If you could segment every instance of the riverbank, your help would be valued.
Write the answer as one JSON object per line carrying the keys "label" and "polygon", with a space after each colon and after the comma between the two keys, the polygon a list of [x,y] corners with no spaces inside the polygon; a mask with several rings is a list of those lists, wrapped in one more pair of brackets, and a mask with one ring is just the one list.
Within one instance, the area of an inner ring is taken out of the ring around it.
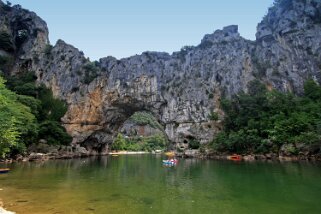
{"label": "riverbank", "polygon": [[0,199],[0,214],[17,214],[14,212],[8,211],[2,207],[4,206],[2,199]]}
{"label": "riverbank", "polygon": [[[13,162],[41,161],[45,161],[53,159],[66,159],[83,158],[92,156],[117,155],[128,155],[147,154],[151,153],[156,154],[163,154],[163,151],[157,150],[152,152],[142,151],[112,151],[101,154],[95,152],[91,152],[87,150],[83,147],[77,146],[74,147],[70,146],[62,146],[58,148],[57,147],[42,149],[37,149],[26,155],[17,155],[15,158],[3,160],[0,160],[0,162],[10,163]],[[252,153],[240,154],[241,160],[246,161],[264,160],[281,161],[321,161],[321,144],[316,144],[312,145],[307,145],[299,147],[298,146],[294,147],[291,145],[282,146],[278,153],[273,152],[261,153]],[[212,159],[221,160],[228,160],[233,153],[229,153],[219,152],[208,149],[193,149],[188,149],[180,152],[176,151],[175,152],[176,157],[187,158]]]}
{"label": "riverbank", "polygon": [[43,161],[54,160],[65,159],[69,159],[84,158],[92,156],[99,156],[114,155],[112,156],[119,155],[128,155],[149,154],[162,154],[162,152],[160,151],[154,151],[150,152],[146,151],[120,151],[114,152],[116,151],[109,152],[105,154],[90,153],[84,148],[80,147],[80,149],[74,150],[71,149],[67,151],[63,150],[55,152],[43,153],[37,152],[33,152],[29,154],[24,156],[20,155],[18,155],[14,158],[7,159],[1,160],[0,158],[0,163],[24,162]]}
{"label": "riverbank", "polygon": [[149,154],[153,152],[141,151],[118,151],[116,152],[109,152],[108,155],[128,155],[143,154]]}
{"label": "riverbank", "polygon": [[[283,156],[273,153],[266,154],[240,154],[242,155],[237,154],[240,158],[241,161],[282,161],[280,162],[286,161],[290,162],[301,161],[321,161],[321,155],[311,155]],[[24,157],[20,156],[16,159],[10,159],[0,160],[0,163],[26,162],[32,162],[65,159],[71,159],[84,158],[92,156],[107,156],[105,155],[84,155],[80,156],[71,154],[62,156],[53,156],[49,154],[39,153],[33,153],[28,156]],[[210,153],[208,154],[204,153],[200,153],[199,150],[188,150],[184,152],[176,152],[174,156],[181,158],[207,159],[220,160],[230,160],[230,157],[236,154],[220,154]],[[150,154],[164,154],[162,153],[149,152],[139,151],[140,152],[132,151],[123,151],[119,152],[111,152],[106,155],[116,156],[121,155],[129,155]]]}
{"label": "riverbank", "polygon": [[[313,149],[297,152],[297,154],[293,154],[283,149],[278,153],[272,153],[274,152],[256,154],[254,153],[242,154],[238,154],[241,160],[246,161],[264,161],[268,160],[275,161],[321,161],[321,145],[317,145]],[[207,150],[200,152],[200,150],[186,150],[182,152],[175,152],[175,155],[182,158],[195,158],[206,159],[225,160],[229,160],[231,155],[236,155],[233,153],[221,153],[209,150]]]}

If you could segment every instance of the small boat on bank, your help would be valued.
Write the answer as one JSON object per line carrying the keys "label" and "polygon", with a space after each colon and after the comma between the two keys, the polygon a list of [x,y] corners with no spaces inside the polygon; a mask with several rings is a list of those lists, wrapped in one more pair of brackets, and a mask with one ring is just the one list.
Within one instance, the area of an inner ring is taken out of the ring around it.
{"label": "small boat on bank", "polygon": [[237,161],[241,161],[242,160],[242,156],[240,155],[239,155],[233,154],[235,155],[228,156],[229,161],[230,160]]}
{"label": "small boat on bank", "polygon": [[8,168],[2,168],[4,169],[0,169],[0,174],[4,174],[9,172],[11,170]]}

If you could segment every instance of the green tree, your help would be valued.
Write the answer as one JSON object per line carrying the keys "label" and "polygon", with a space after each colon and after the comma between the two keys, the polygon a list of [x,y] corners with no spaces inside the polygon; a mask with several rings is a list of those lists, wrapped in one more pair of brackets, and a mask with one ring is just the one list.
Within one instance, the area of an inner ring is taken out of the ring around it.
{"label": "green tree", "polygon": [[0,158],[4,158],[6,154],[10,152],[12,147],[16,146],[18,142],[19,134],[14,124],[14,118],[4,114],[3,112],[0,112]]}
{"label": "green tree", "polygon": [[23,149],[24,145],[22,141],[27,141],[32,140],[32,136],[36,136],[38,127],[37,126],[35,116],[31,112],[30,108],[20,103],[18,99],[18,95],[11,91],[5,88],[5,81],[1,76],[0,78],[0,131],[1,135],[0,140],[0,154],[2,157],[14,149]]}
{"label": "green tree", "polygon": [[225,113],[224,124],[224,128],[223,132],[217,135],[212,144],[213,148],[220,151],[241,152],[265,152],[279,149],[282,144],[304,143],[308,144],[313,143],[320,142],[321,138],[321,87],[313,81],[310,80],[305,83],[304,87],[305,91],[304,96],[299,97],[292,94],[282,93],[275,91],[270,92],[266,90],[265,86],[257,81],[251,82],[249,86],[249,94],[241,93],[231,99],[222,99],[221,106]]}
{"label": "green tree", "polygon": [[112,145],[112,149],[117,151],[120,150],[124,150],[126,147],[126,141],[122,134],[118,133],[118,134]]}
{"label": "green tree", "polygon": [[51,145],[68,145],[70,144],[72,139],[66,132],[65,128],[61,126],[59,122],[53,121],[45,121],[40,124],[39,134],[39,138],[44,139],[46,139],[48,144]]}
{"label": "green tree", "polygon": [[304,90],[305,96],[311,99],[321,101],[321,88],[320,86],[316,84],[316,82],[310,79],[310,80],[307,81],[304,86]]}

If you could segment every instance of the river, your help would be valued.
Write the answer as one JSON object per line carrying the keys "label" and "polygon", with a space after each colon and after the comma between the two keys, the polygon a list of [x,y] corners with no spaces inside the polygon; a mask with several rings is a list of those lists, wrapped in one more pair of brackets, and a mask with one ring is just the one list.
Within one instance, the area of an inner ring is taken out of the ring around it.
{"label": "river", "polygon": [[108,214],[119,213],[123,214],[160,213],[182,214],[191,213],[247,214],[252,213],[296,213],[317,214],[321,213],[321,165],[317,163],[242,162],[189,159],[181,159],[177,165],[170,167],[162,165],[162,157],[153,155],[126,155],[115,157],[98,157],[85,159],[61,160],[38,163],[18,163],[7,165],[13,170],[9,173],[0,175],[0,195],[8,210],[14,211],[18,214]]}

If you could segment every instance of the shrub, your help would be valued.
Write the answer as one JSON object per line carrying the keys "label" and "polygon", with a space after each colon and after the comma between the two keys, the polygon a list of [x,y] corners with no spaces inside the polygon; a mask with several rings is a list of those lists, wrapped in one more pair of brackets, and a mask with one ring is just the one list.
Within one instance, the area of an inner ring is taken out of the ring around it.
{"label": "shrub", "polygon": [[211,112],[209,116],[209,119],[212,120],[217,121],[219,118],[219,116],[217,112]]}
{"label": "shrub", "polygon": [[97,67],[97,63],[93,62],[89,62],[83,66],[83,68],[85,71],[85,75],[83,81],[86,84],[88,84],[92,82],[98,75],[99,71],[99,67]]}
{"label": "shrub", "polygon": [[118,134],[112,145],[112,149],[118,151],[118,150],[122,150],[126,149],[126,144],[127,144],[125,139],[124,138],[122,134],[118,133]]}
{"label": "shrub", "polygon": [[54,98],[53,94],[51,90],[42,85],[37,89],[38,91],[38,98],[41,102],[40,120],[45,120],[60,121],[60,120],[64,115],[67,111],[67,106],[65,102],[61,100]]}
{"label": "shrub", "polygon": [[164,135],[159,134],[151,136],[145,137],[139,137],[129,138],[125,139],[122,134],[118,133],[118,134],[112,145],[112,149],[115,150],[139,151],[149,151],[165,149],[167,145],[167,140]]}
{"label": "shrub", "polygon": [[157,134],[149,137],[145,137],[143,140],[143,145],[144,150],[151,151],[155,150],[159,150],[164,149],[167,145],[167,141],[164,135]]}
{"label": "shrub", "polygon": [[11,37],[7,32],[1,31],[0,34],[0,49],[10,52],[14,52],[14,45],[11,39]]}
{"label": "shrub", "polygon": [[68,145],[70,144],[72,139],[66,132],[65,128],[60,125],[61,124],[55,121],[45,121],[40,124],[39,134],[39,138],[42,139],[46,139],[48,144],[51,145]]}
{"label": "shrub", "polygon": [[46,56],[50,56],[53,48],[53,46],[49,44],[48,44],[45,46],[44,53]]}
{"label": "shrub", "polygon": [[12,56],[0,55],[0,70],[2,70],[6,72],[4,73],[8,73],[8,72],[13,65],[14,60]]}
{"label": "shrub", "polygon": [[156,128],[162,130],[163,130],[163,128],[161,124],[159,124],[155,117],[150,113],[146,112],[135,112],[129,119],[135,123],[139,125],[149,125],[154,128]]}
{"label": "shrub", "polygon": [[191,139],[188,143],[189,144],[189,148],[192,149],[199,149],[200,147],[200,142],[195,139]]}
{"label": "shrub", "polygon": [[14,90],[16,93],[30,96],[36,97],[38,93],[37,91],[37,87],[34,83],[28,82],[30,83],[24,83],[26,84],[16,86],[14,89]]}

